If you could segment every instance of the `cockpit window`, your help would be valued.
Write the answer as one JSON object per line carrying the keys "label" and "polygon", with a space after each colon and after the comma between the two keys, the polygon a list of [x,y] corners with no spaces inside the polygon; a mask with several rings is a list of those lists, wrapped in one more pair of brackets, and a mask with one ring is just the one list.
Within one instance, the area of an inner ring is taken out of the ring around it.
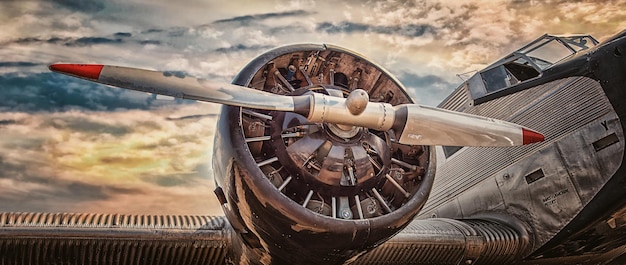
{"label": "cockpit window", "polygon": [[560,36],[544,35],[488,67],[484,70],[479,72],[468,80],[468,87],[471,97],[476,103],[478,99],[483,99],[488,95],[508,88],[532,79],[540,77],[545,70],[573,55],[577,52],[595,46],[598,42],[591,35]]}
{"label": "cockpit window", "polygon": [[497,91],[504,88],[515,85],[519,83],[539,76],[540,72],[529,61],[526,57],[521,57],[516,59],[482,72],[481,74],[485,87],[487,93]]}
{"label": "cockpit window", "polygon": [[548,68],[554,64],[557,63],[581,50],[587,49],[596,45],[597,41],[588,35],[563,37],[545,35],[540,38],[520,49],[518,53],[524,54],[533,60],[533,62],[543,70]]}

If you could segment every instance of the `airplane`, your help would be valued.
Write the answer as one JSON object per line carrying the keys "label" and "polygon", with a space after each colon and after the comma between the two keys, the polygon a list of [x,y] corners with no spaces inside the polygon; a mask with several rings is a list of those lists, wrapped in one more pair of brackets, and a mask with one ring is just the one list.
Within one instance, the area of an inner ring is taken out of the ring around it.
{"label": "airplane", "polygon": [[599,43],[591,35],[544,35],[498,60],[465,81],[436,108],[416,104],[401,83],[381,66],[355,52],[330,44],[297,44],[275,48],[256,57],[237,74],[230,85],[173,73],[106,65],[50,64],[50,70],[108,85],[169,96],[223,104],[215,137],[213,166],[217,196],[225,216],[144,215],[83,213],[0,213],[0,264],[55,264],[621,264],[626,263],[626,170],[624,159],[624,129],[626,118],[626,30]]}

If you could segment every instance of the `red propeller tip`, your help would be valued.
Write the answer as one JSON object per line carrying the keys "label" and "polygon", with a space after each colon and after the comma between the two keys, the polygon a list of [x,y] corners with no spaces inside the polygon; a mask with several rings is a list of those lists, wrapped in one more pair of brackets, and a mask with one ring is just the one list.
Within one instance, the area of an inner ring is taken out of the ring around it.
{"label": "red propeller tip", "polygon": [[523,128],[522,127],[523,139],[523,143],[524,145],[538,142],[544,141],[545,139],[544,135],[540,133],[530,130]]}
{"label": "red propeller tip", "polygon": [[103,65],[76,64],[53,64],[48,67],[52,71],[58,72],[75,76],[90,79],[96,80],[99,78]]}

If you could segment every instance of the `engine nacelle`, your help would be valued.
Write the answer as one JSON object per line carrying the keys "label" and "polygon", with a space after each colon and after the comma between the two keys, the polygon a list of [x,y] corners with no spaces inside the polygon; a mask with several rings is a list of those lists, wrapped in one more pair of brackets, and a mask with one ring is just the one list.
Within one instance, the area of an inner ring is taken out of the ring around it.
{"label": "engine nacelle", "polygon": [[[396,143],[394,131],[381,131],[346,125],[312,123],[299,114],[223,106],[215,139],[213,167],[217,186],[216,193],[232,226],[240,235],[246,247],[241,254],[241,263],[340,264],[349,259],[355,258],[390,238],[407,225],[423,206],[431,189],[435,173],[435,155],[430,146],[409,146]],[[370,101],[394,104],[413,103],[402,85],[383,68],[356,53],[336,46],[305,44],[281,47],[262,54],[244,67],[232,83],[282,95],[318,93],[347,97],[352,90],[361,89],[367,92]],[[255,255],[259,260],[246,260]]]}

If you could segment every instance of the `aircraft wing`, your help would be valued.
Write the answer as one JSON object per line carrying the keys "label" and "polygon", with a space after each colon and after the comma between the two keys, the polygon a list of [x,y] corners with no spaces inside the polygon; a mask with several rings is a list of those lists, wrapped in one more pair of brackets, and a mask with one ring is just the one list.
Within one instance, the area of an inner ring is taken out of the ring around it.
{"label": "aircraft wing", "polygon": [[0,213],[0,264],[223,264],[231,247],[231,229],[225,217],[166,215],[83,214],[59,213]]}
{"label": "aircraft wing", "polygon": [[[65,213],[0,213],[0,264],[22,263],[27,264],[224,264],[230,261],[230,256],[235,245],[232,239],[234,232],[224,217],[165,215],[144,215]],[[485,220],[459,220],[436,218],[424,220],[414,220],[396,236],[356,260],[354,264],[502,264],[519,258],[520,252],[528,247],[528,237],[513,228],[498,222]]]}

